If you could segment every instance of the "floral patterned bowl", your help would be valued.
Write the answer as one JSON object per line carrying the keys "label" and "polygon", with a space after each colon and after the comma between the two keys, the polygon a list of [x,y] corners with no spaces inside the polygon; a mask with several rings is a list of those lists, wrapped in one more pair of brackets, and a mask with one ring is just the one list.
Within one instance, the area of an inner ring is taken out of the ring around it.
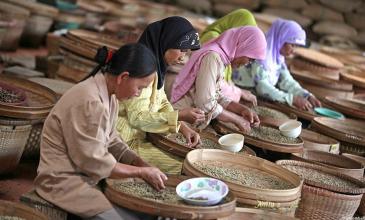
{"label": "floral patterned bowl", "polygon": [[227,185],[223,182],[217,179],[206,177],[201,177],[197,178],[193,178],[186,180],[182,182],[176,187],[176,191],[177,195],[181,198],[187,203],[194,205],[205,206],[209,206],[214,205],[218,203],[227,195],[229,190]]}

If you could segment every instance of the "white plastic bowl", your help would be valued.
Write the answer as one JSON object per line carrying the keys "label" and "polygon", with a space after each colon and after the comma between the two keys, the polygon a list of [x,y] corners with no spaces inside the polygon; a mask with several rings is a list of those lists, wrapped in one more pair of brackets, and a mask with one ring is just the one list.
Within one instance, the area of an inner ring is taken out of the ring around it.
{"label": "white plastic bowl", "polygon": [[240,134],[232,133],[234,134],[228,134],[221,137],[218,141],[220,145],[221,149],[226,150],[233,152],[238,152],[243,148],[244,140],[244,136]]}
{"label": "white plastic bowl", "polygon": [[194,205],[205,206],[209,206],[214,205],[218,203],[228,194],[229,188],[224,182],[217,179],[206,177],[199,177],[197,178],[193,178],[186,180],[182,182],[176,187],[176,191],[177,195],[181,198],[187,203]]}
{"label": "white plastic bowl", "polygon": [[297,138],[301,133],[302,127],[302,123],[298,121],[294,120],[290,120],[286,122],[279,126],[280,133],[284,136],[292,138]]}

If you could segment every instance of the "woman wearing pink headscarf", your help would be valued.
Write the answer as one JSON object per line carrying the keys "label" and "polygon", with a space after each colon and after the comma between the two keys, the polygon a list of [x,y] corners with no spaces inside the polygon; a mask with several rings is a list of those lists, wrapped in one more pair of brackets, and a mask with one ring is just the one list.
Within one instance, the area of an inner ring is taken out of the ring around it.
{"label": "woman wearing pink headscarf", "polygon": [[194,107],[202,109],[206,115],[206,121],[198,126],[202,128],[207,126],[211,120],[216,118],[225,122],[231,122],[245,132],[249,131],[251,124],[255,126],[259,124],[258,116],[246,107],[229,99],[221,94],[221,85],[224,80],[224,70],[227,65],[231,65],[235,68],[249,63],[256,59],[265,59],[266,42],[265,37],[259,28],[252,26],[245,27],[233,28],[226,31],[216,39],[210,41],[199,50],[195,52],[178,75],[172,88],[171,101],[176,109],[183,109],[187,107]]}

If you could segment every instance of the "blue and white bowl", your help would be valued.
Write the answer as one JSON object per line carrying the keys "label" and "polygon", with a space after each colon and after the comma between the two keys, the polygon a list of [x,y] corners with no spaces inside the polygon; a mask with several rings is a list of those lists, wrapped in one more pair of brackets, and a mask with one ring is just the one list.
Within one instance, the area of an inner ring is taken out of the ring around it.
{"label": "blue and white bowl", "polygon": [[218,203],[228,194],[229,190],[228,186],[224,182],[217,179],[206,177],[201,177],[197,178],[193,178],[186,180],[182,182],[176,187],[176,191],[177,195],[181,198],[187,203],[194,205],[203,206],[209,206],[214,205]]}

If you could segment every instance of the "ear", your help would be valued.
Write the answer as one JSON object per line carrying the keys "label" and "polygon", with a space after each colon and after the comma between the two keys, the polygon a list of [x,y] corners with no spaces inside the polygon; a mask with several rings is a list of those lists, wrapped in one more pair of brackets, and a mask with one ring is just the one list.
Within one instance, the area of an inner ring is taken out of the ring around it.
{"label": "ear", "polygon": [[129,72],[123,72],[117,76],[117,83],[118,85],[122,83],[121,82],[128,79],[129,77]]}

